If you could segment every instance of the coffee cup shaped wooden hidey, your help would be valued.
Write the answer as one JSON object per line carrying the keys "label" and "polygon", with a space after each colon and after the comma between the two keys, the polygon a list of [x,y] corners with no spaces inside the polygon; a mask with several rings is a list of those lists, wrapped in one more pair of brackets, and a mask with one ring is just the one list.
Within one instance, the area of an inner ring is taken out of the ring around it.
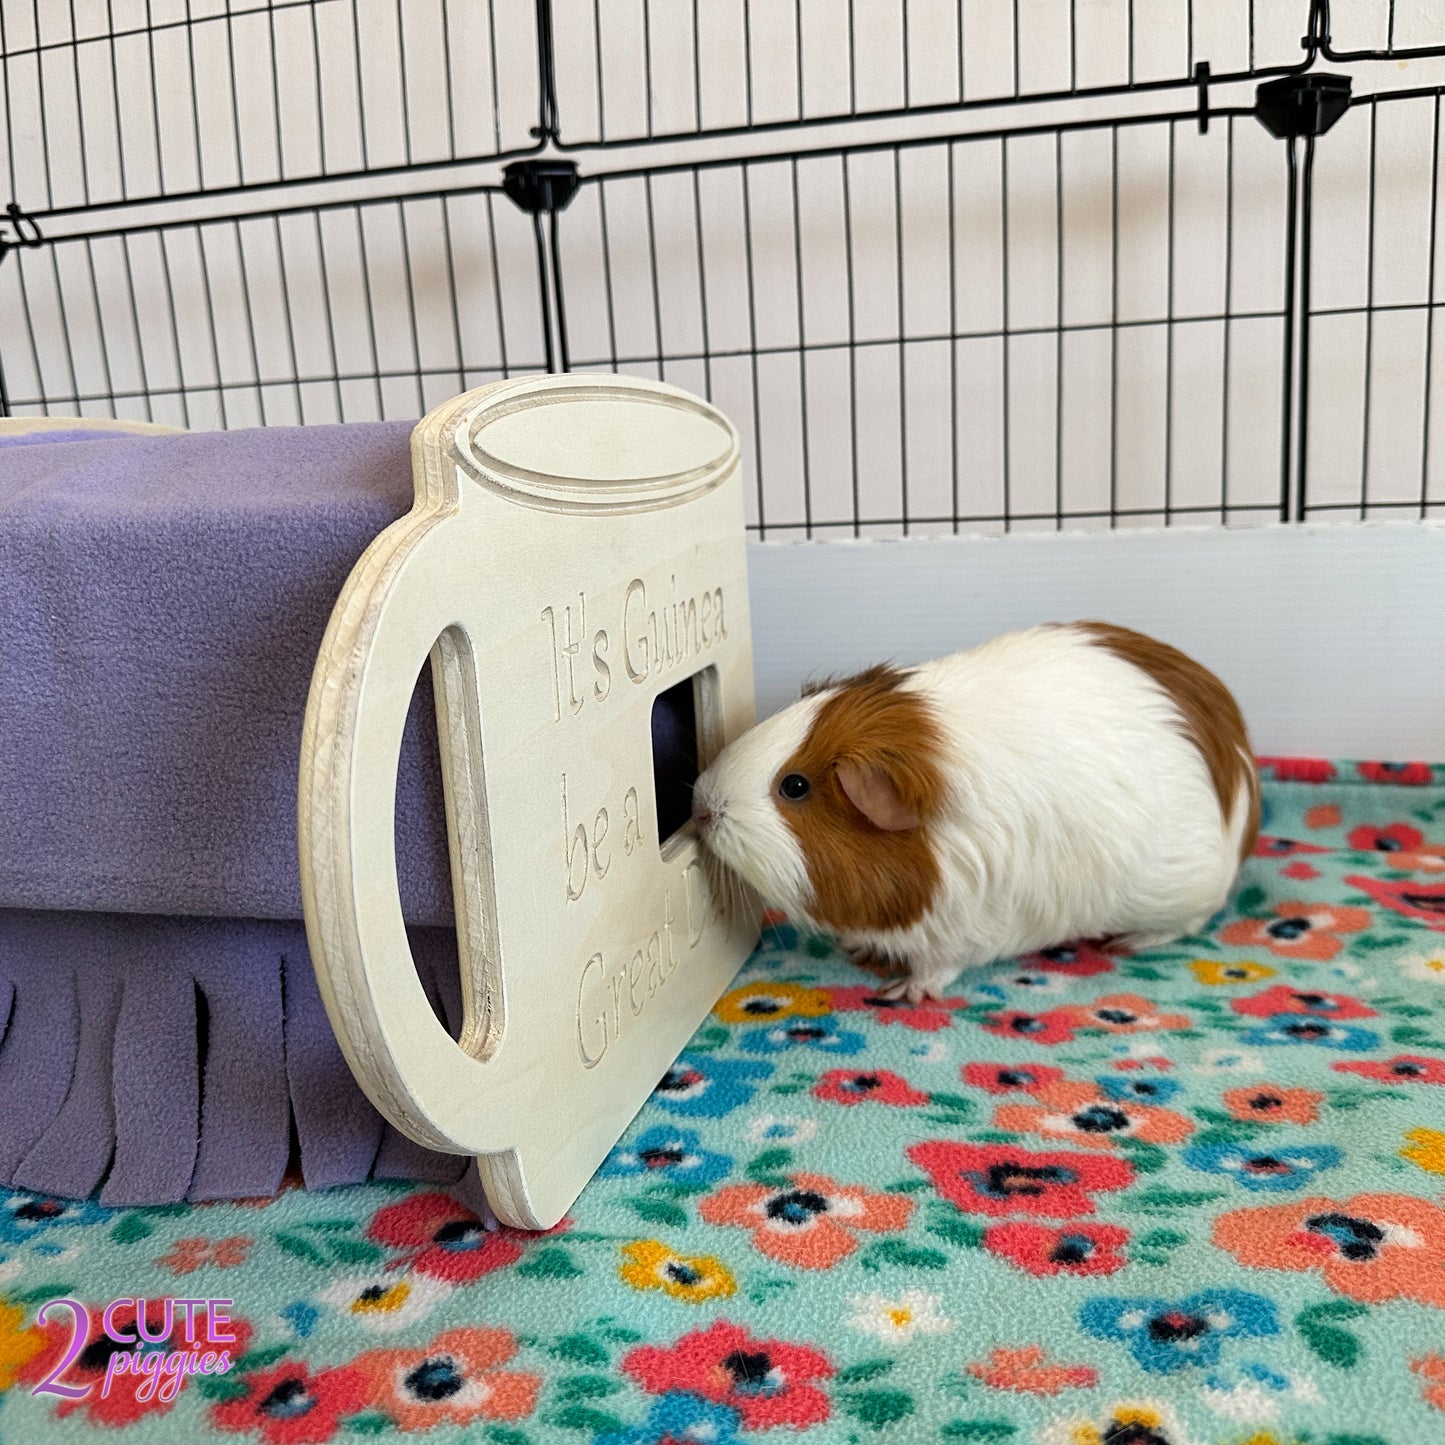
{"label": "coffee cup shaped wooden hidey", "polygon": [[[714,889],[690,823],[659,839],[651,725],[657,695],[683,682],[695,709],[700,767],[755,720],[738,438],[729,421],[701,400],[668,385],[617,376],[565,375],[505,381],[467,393],[427,415],[412,434],[415,507],[368,546],[339,596],[319,654],[307,706],[299,778],[300,862],[309,945],[330,1020],[355,1078],[380,1111],[410,1138],[437,1150],[477,1156],[485,1195],[500,1219],[519,1228],[549,1228],[563,1216],[757,942],[757,906],[741,889]],[[429,654],[436,699],[464,1009],[459,1044],[438,1022],[412,964],[398,891],[394,836],[395,788],[403,728],[416,679]]]}

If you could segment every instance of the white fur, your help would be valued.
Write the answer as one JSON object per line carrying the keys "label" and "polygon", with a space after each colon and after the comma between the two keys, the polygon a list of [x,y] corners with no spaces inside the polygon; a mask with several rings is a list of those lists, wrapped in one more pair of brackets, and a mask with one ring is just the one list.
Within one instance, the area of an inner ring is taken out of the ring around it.
{"label": "white fur", "polygon": [[[1249,798],[1244,788],[1224,820],[1204,760],[1182,733],[1178,707],[1149,676],[1072,626],[1035,628],[1003,636],[970,651],[920,665],[900,685],[927,698],[944,733],[951,794],[942,816],[926,825],[942,869],[942,884],[927,915],[911,929],[844,936],[843,943],[907,960],[910,977],[899,990],[915,997],[941,992],[961,970],[1073,940],[1114,935],[1139,948],[1197,931],[1224,904],[1236,875]],[[697,783],[697,796],[720,820],[705,831],[712,850],[770,900],[807,919],[812,898],[802,851],[771,798],[776,773],[805,737],[826,692],[784,709],[729,746]]]}

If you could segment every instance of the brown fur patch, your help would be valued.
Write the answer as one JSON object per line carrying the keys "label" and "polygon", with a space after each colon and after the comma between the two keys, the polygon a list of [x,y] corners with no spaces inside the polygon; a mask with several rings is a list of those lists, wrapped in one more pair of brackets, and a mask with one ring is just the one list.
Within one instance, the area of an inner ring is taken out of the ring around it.
{"label": "brown fur patch", "polygon": [[[921,920],[932,902],[942,874],[928,836],[928,822],[942,807],[947,787],[941,767],[943,736],[926,703],[917,694],[899,689],[905,674],[887,666],[869,669],[842,684],[822,702],[802,746],[781,768],[773,783],[774,803],[803,848],[814,896],[811,912],[823,924],[845,934],[903,929]],[[890,832],[876,827],[849,801],[837,779],[836,768],[843,761],[884,771],[901,797],[922,819],[921,827]],[[813,784],[807,797],[795,803],[778,796],[778,782],[789,773],[801,773]]]}
{"label": "brown fur patch", "polygon": [[835,688],[880,686],[891,690],[899,685],[908,674],[889,663],[873,665],[857,673],[840,677],[831,676],[805,682],[800,689],[800,696],[806,698]]}
{"label": "brown fur patch", "polygon": [[1204,760],[1225,821],[1229,822],[1240,783],[1245,783],[1248,791],[1248,815],[1240,846],[1241,862],[1251,854],[1257,838],[1260,820],[1259,784],[1245,722],[1234,697],[1218,678],[1177,649],[1134,631],[1095,620],[1076,624],[1115,655],[1143,671],[1172,698],[1183,719],[1185,736],[1195,745]]}

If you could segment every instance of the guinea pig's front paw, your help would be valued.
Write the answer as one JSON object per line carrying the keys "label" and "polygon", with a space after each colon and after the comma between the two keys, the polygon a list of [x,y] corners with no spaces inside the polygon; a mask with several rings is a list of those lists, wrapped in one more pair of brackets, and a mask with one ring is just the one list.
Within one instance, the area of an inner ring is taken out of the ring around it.
{"label": "guinea pig's front paw", "polygon": [[877,991],[880,997],[896,1001],[906,1000],[909,1004],[917,1005],[927,1000],[937,1001],[942,999],[945,984],[937,984],[929,979],[906,975],[893,980]]}

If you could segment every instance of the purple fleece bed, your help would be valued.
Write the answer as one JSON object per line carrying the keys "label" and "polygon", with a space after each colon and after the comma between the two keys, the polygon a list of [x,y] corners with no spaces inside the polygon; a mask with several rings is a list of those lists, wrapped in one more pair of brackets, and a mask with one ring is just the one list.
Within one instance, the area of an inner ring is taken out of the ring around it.
{"label": "purple fleece bed", "polygon": [[[365,545],[412,504],[408,422],[150,436],[85,430],[72,420],[53,432],[0,436],[0,1036],[0,1184],[123,1205],[273,1194],[296,1155],[307,1186],[320,1188],[384,1176],[455,1183],[468,1161],[420,1149],[386,1124],[354,1084],[325,1017],[306,948],[296,848],[296,771],[310,671],[336,595]],[[401,896],[419,972],[444,1023],[459,1031],[460,1005],[443,808],[429,679],[412,702],[397,784],[397,861]]]}

